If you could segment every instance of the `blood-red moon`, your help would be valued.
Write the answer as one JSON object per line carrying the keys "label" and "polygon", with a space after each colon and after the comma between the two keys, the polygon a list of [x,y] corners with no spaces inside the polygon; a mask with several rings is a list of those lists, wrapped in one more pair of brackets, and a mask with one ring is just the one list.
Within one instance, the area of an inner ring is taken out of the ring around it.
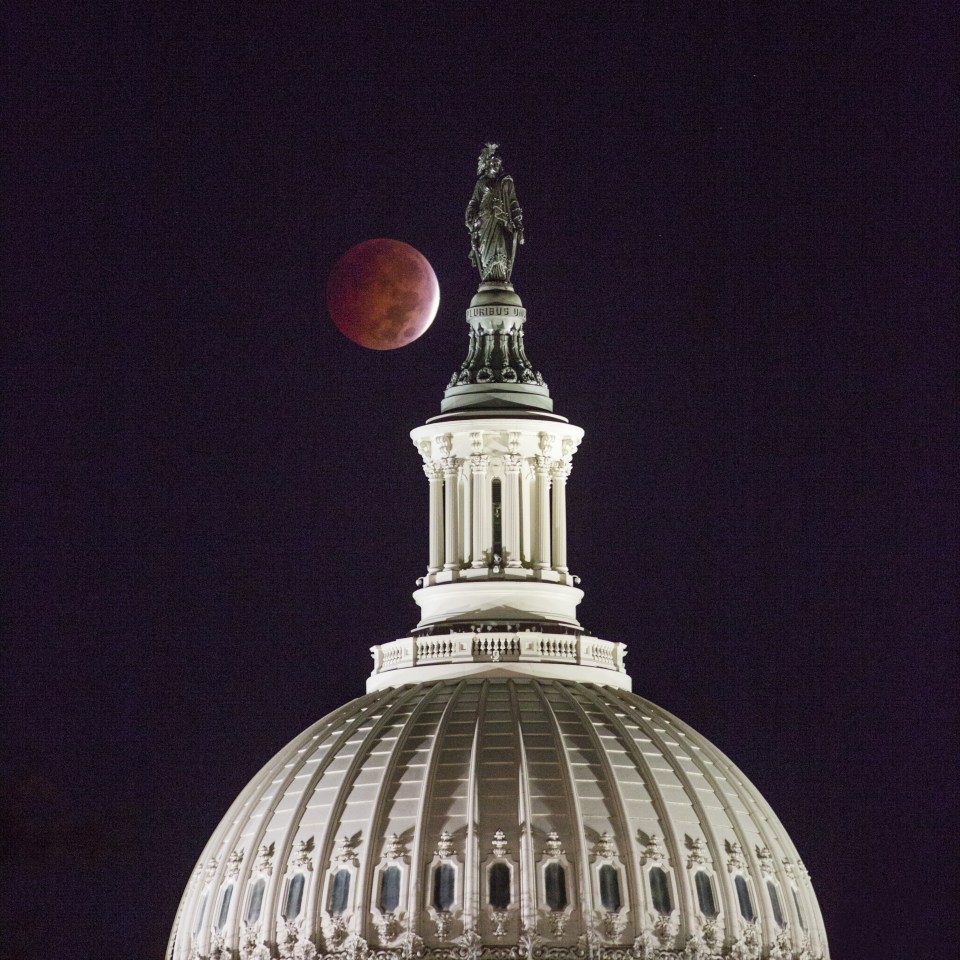
{"label": "blood-red moon", "polygon": [[434,271],[428,260],[413,247],[403,242],[389,239],[372,239],[360,243],[349,249],[334,265],[327,283],[327,306],[333,322],[344,335],[359,345],[376,350],[390,350],[405,346],[421,336],[433,322],[439,306],[439,285]]}

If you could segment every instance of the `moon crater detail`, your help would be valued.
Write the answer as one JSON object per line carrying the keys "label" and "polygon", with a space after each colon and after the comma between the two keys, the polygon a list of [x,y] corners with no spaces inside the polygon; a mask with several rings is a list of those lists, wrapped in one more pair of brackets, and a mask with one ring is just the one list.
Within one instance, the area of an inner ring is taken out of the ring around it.
{"label": "moon crater detail", "polygon": [[351,247],[334,265],[327,283],[327,305],[333,322],[344,335],[359,345],[376,350],[390,350],[406,346],[424,333],[434,320],[439,304],[439,284],[430,262],[413,247],[403,242],[389,239],[371,239]]}

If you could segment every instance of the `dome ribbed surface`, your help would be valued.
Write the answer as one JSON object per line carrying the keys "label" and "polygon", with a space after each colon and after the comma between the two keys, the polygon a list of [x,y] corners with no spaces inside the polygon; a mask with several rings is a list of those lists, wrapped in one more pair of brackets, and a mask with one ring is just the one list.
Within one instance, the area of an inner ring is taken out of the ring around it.
{"label": "dome ribbed surface", "polygon": [[362,696],[317,722],[277,754],[246,787],[210,839],[186,890],[172,936],[169,957],[309,957],[318,954],[489,958],[575,957],[816,957],[826,954],[826,939],[812,886],[790,839],[769,806],[733,763],[690,727],[632,692],[584,683],[522,677],[469,677],[401,686]]}

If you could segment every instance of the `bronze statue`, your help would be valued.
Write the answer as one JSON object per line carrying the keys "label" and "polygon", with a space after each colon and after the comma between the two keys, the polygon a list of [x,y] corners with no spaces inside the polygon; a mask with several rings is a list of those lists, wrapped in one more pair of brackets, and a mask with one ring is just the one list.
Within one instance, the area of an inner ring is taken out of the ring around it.
{"label": "bronze statue", "polygon": [[471,239],[470,261],[480,272],[481,281],[509,282],[518,244],[524,244],[522,211],[516,197],[513,178],[502,171],[502,160],[494,154],[499,144],[487,143],[480,154],[477,171],[479,177],[465,214],[465,223]]}

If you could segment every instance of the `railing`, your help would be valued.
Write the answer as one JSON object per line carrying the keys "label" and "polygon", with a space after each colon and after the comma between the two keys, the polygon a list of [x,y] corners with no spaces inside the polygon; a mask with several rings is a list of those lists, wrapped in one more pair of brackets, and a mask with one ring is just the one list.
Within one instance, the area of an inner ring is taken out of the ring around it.
{"label": "railing", "polygon": [[374,674],[416,666],[448,663],[517,662],[564,663],[584,665],[624,673],[625,645],[588,636],[541,632],[535,629],[518,632],[453,632],[442,636],[408,637],[371,648],[374,664]]}

